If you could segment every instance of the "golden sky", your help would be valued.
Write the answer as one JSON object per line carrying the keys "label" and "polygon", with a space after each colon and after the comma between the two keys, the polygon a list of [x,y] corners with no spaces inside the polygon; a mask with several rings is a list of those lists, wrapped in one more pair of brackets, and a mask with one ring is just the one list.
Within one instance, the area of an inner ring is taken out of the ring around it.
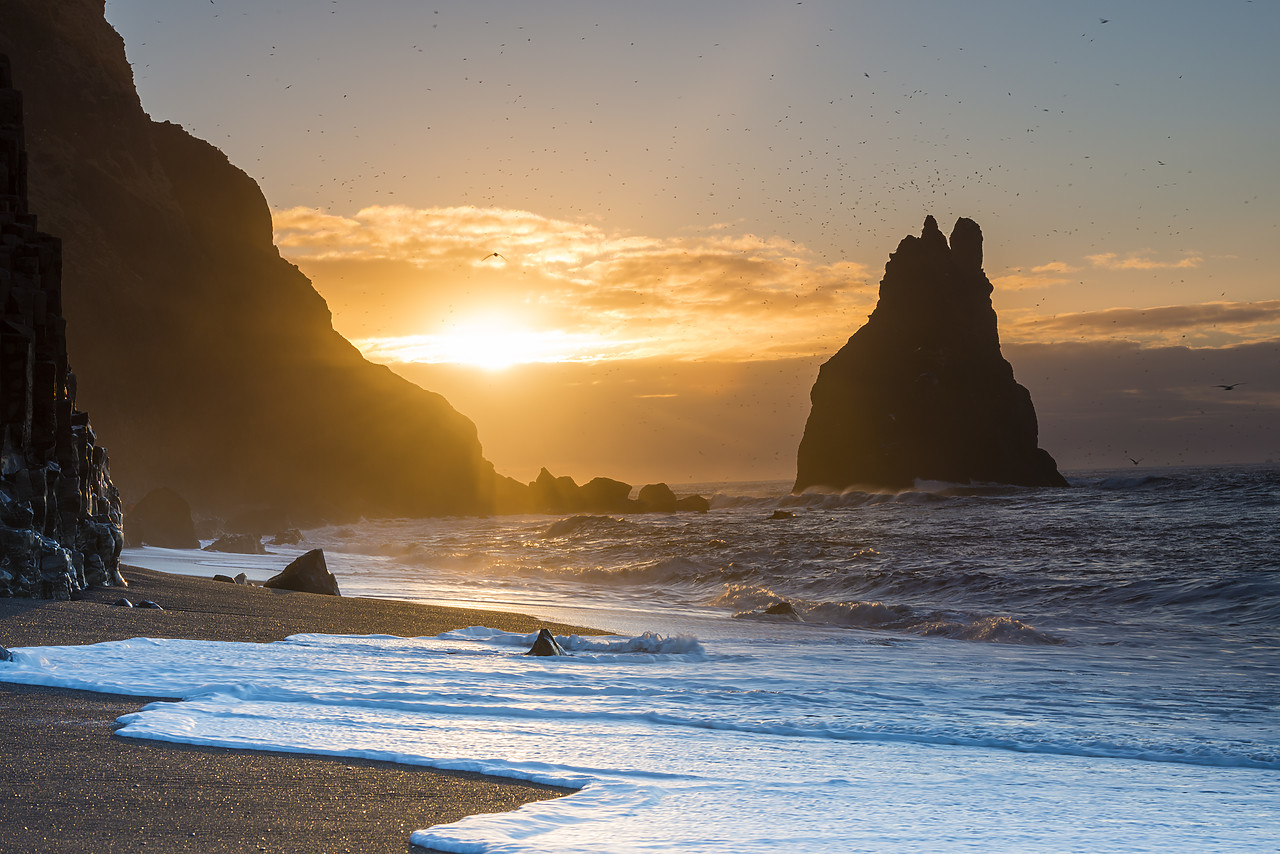
{"label": "golden sky", "polygon": [[[445,396],[476,422],[487,454],[501,470],[528,480],[542,464],[581,480],[600,474],[633,479],[790,478],[815,371],[871,312],[888,253],[932,213],[946,232],[959,215],[979,222],[1006,354],[1039,405],[1043,444],[1067,466],[1253,459],[1280,455],[1280,367],[1265,343],[1280,340],[1280,175],[1274,164],[1280,117],[1277,5],[1141,0],[1101,12],[1067,4],[749,0],[631,4],[261,0],[175,4],[163,0],[107,0],[107,16],[123,35],[145,108],[213,142],[259,182],[272,209],[280,252],[309,275],[332,309],[335,326],[366,354]],[[1203,390],[1240,381],[1231,399]]]}

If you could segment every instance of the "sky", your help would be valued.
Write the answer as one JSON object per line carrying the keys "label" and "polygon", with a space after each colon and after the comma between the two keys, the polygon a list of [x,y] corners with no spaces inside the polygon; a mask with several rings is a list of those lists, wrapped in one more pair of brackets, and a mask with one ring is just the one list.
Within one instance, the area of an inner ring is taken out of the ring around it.
{"label": "sky", "polygon": [[145,109],[215,144],[260,184],[273,211],[279,251],[308,274],[333,311],[335,326],[370,358],[445,396],[476,423],[486,454],[502,471],[527,481],[543,466],[581,481],[600,474],[633,482],[791,478],[815,372],[871,313],[887,255],[931,213],[946,231],[959,215],[980,223],[1005,355],[1038,404],[1042,444],[1067,468],[1257,461],[1280,456],[1280,170],[1277,166],[1280,4],[1269,2],[794,2],[427,2],[387,0],[106,0],[107,18],[123,36]]}

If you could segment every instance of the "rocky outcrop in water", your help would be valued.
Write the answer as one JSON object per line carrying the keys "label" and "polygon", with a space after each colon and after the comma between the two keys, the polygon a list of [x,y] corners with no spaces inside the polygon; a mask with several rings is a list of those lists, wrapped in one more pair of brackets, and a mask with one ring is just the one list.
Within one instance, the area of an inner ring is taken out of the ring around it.
{"label": "rocky outcrop in water", "polygon": [[67,351],[67,323],[62,310],[62,246],[60,240],[38,230],[36,217],[29,208],[22,94],[14,90],[8,58],[0,54],[0,444],[0,595],[65,599],[88,586],[123,584],[118,565],[122,544],[120,499],[109,475],[106,449],[98,445],[88,414],[76,408],[78,381],[69,366]]}
{"label": "rocky outcrop in water", "polygon": [[203,547],[203,550],[208,551],[228,553],[262,555],[268,554],[259,536],[252,534],[233,534],[224,534],[208,545]]}
{"label": "rocky outcrop in water", "polygon": [[990,300],[992,286],[982,269],[982,235],[977,223],[961,217],[947,240],[930,215],[920,237],[906,236],[886,265],[877,307],[868,320],[822,368],[811,392],[812,407],[799,448],[795,492],[812,487],[839,489],[854,487],[904,489],[920,479],[963,483],[988,482],[1032,486],[1067,486],[1050,454],[1037,447],[1038,425],[1029,391],[1016,382],[1011,365],[1001,355],[996,316]]}
{"label": "rocky outcrop in water", "polygon": [[555,477],[544,467],[534,481],[528,484],[522,503],[514,505],[508,512],[529,512],[554,514],[575,513],[591,513],[708,512],[711,503],[700,495],[690,495],[678,498],[666,483],[648,484],[640,488],[637,499],[629,498],[632,488],[630,484],[604,477],[597,477],[580,487],[570,476]]}
{"label": "rocky outcrop in water", "polygon": [[441,398],[368,361],[333,329],[329,309],[304,275],[275,250],[269,207],[255,182],[214,147],[172,124],[152,121],[140,104],[122,40],[105,20],[103,0],[5,0],[0,5],[0,52],[8,52],[27,106],[31,196],[45,226],[65,240],[65,314],[76,332],[69,349],[81,375],[81,399],[112,446],[115,479],[131,498],[165,485],[181,492],[200,514],[227,515],[249,504],[287,510],[293,525],[337,517],[492,512],[498,479],[481,452],[474,425]]}
{"label": "rocky outcrop in water", "polygon": [[524,655],[529,656],[545,657],[550,656],[564,656],[568,653],[560,646],[548,629],[541,628],[532,646]]}

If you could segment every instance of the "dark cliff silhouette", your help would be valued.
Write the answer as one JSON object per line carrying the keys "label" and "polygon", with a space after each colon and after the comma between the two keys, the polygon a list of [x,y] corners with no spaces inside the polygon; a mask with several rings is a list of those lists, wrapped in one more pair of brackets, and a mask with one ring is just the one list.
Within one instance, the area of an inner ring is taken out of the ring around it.
{"label": "dark cliff silhouette", "polygon": [[13,89],[8,57],[0,52],[0,446],[0,595],[64,599],[87,586],[123,583],[117,568],[122,544],[120,498],[110,478],[106,451],[97,441],[87,413],[77,409],[77,380],[70,368],[67,352],[67,323],[62,310],[62,247],[59,239],[38,230],[37,219],[29,207],[22,95]]}
{"label": "dark cliff silhouette", "polygon": [[366,360],[333,329],[327,305],[297,268],[278,256],[267,205],[256,183],[215,148],[174,125],[150,120],[139,102],[121,39],[104,19],[104,0],[6,0],[0,7],[0,51],[11,55],[15,82],[26,96],[30,194],[45,226],[65,240],[65,313],[76,334],[69,343],[81,380],[81,398],[110,444],[117,483],[135,499],[156,486],[174,487],[199,507],[225,510],[244,505],[284,507],[301,516],[473,514],[493,510],[495,494],[517,488],[484,460],[474,425],[445,400]]}
{"label": "dark cliff silhouette", "polygon": [[993,288],[982,269],[982,234],[976,222],[959,218],[948,241],[930,215],[920,237],[905,237],[886,265],[877,307],[868,320],[821,369],[811,392],[812,407],[799,448],[795,492],[814,487],[841,489],[851,486],[896,489],[908,488],[918,479],[964,483],[989,482],[1031,486],[1067,486],[1050,454],[1037,447],[1038,424],[1029,391],[1015,381],[1012,368],[1001,354],[995,313],[989,300]]}

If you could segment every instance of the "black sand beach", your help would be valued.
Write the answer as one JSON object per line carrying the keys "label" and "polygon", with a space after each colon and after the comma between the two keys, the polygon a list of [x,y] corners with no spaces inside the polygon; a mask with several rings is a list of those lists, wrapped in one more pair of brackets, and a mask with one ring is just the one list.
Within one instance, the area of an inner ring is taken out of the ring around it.
{"label": "black sand beach", "polygon": [[[412,830],[457,820],[468,814],[511,810],[526,802],[568,794],[567,790],[495,779],[475,774],[438,772],[387,763],[184,746],[114,737],[115,718],[141,708],[149,699],[0,683],[0,797],[8,804],[0,817],[0,852],[389,852],[417,850],[407,841]],[[432,635],[459,627],[481,624],[510,631],[531,632],[544,625],[557,633],[584,630],[515,614],[425,606],[411,603],[284,592],[125,568],[130,588],[87,591],[70,602],[0,599],[0,644],[6,648],[85,644],[136,637],[172,637],[268,643],[297,633]],[[165,610],[113,607],[121,597],[158,602]]]}

